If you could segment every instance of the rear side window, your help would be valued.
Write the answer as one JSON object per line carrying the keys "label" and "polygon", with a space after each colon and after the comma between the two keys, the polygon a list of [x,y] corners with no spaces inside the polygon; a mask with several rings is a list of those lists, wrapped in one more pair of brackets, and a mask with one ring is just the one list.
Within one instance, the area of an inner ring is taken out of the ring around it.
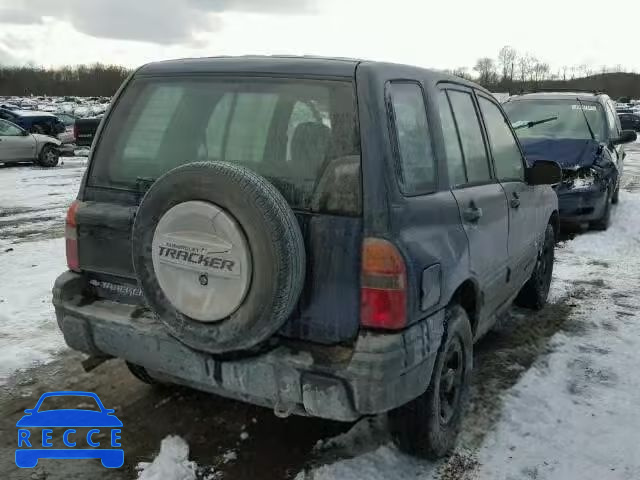
{"label": "rear side window", "polygon": [[350,81],[215,77],[209,78],[136,78],[127,88],[110,115],[93,158],[88,185],[134,190],[181,164],[199,161],[223,161],[246,167],[265,177],[278,188],[293,208],[332,213],[359,214],[361,209],[360,150],[354,87]]}
{"label": "rear side window", "polygon": [[492,102],[484,98],[479,96],[479,103],[484,118],[494,162],[498,180],[524,180],[524,166],[521,152],[506,119],[498,107]]}
{"label": "rear side window", "polygon": [[447,167],[450,187],[454,187],[466,184],[467,180],[463,157],[457,130],[448,98],[445,91],[439,93],[439,111],[445,145]]}
{"label": "rear side window", "polygon": [[400,165],[400,181],[404,192],[408,194],[417,194],[435,191],[435,165],[430,138],[425,105],[421,87],[414,83],[393,83],[389,84],[388,92],[391,104],[395,135]]}
{"label": "rear side window", "polygon": [[478,118],[471,94],[464,92],[451,90],[448,93],[452,106],[462,145],[468,180],[469,183],[481,183],[488,182],[491,178],[490,170],[484,142]]}

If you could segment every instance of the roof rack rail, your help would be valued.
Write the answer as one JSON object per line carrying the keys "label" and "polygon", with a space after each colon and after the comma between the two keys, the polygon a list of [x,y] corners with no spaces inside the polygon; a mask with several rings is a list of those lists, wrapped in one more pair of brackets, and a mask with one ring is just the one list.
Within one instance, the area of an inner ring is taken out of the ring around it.
{"label": "roof rack rail", "polygon": [[589,89],[571,88],[561,87],[557,88],[551,87],[540,87],[542,88],[526,89],[521,89],[520,91],[512,93],[512,95],[519,95],[535,93],[588,93],[596,95],[605,94],[602,91],[594,89]]}

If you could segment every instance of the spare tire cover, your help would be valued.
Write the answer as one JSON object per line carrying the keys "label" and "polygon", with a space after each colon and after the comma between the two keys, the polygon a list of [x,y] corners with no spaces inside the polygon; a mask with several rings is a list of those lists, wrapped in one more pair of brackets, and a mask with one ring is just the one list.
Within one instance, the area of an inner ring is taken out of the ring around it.
{"label": "spare tire cover", "polygon": [[279,191],[264,178],[243,167],[220,162],[188,163],[169,171],[157,180],[145,194],[138,209],[132,230],[132,247],[133,265],[146,301],[173,336],[192,348],[216,354],[249,350],[271,337],[289,317],[299,298],[305,278],[305,256],[303,238],[295,215]]}

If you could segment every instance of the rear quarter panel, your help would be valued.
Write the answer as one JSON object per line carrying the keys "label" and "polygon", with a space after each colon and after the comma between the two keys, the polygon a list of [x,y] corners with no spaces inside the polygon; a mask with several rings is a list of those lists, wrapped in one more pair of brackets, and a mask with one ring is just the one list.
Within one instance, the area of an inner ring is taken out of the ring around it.
{"label": "rear quarter panel", "polygon": [[[449,188],[444,159],[444,143],[441,130],[435,89],[423,77],[423,73],[420,69],[395,65],[382,67],[365,63],[359,65],[356,73],[358,92],[363,159],[363,195],[365,236],[385,238],[393,242],[400,250],[406,260],[409,298],[408,312],[410,323],[415,322],[446,306],[457,288],[469,277],[468,242],[460,221],[458,206]],[[396,175],[396,160],[391,141],[389,118],[385,101],[385,85],[392,80],[410,80],[420,82],[426,95],[427,113],[438,174],[438,191],[427,195],[406,197],[400,191]],[[424,310],[421,304],[422,296],[429,293],[423,290],[422,279],[423,271],[433,265],[440,265],[440,293],[438,302]]]}

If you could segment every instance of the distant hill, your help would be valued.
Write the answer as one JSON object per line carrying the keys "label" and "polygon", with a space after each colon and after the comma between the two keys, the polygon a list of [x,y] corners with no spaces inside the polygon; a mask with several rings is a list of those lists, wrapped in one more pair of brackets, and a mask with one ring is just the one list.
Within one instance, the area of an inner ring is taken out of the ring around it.
{"label": "distant hill", "polygon": [[[627,96],[636,99],[640,99],[640,74],[618,72],[612,73],[598,74],[586,77],[567,80],[547,80],[539,82],[537,86],[529,84],[523,89],[542,88],[547,89],[551,88],[589,90],[604,92],[614,99]],[[520,88],[511,89],[512,93],[516,93]]]}

